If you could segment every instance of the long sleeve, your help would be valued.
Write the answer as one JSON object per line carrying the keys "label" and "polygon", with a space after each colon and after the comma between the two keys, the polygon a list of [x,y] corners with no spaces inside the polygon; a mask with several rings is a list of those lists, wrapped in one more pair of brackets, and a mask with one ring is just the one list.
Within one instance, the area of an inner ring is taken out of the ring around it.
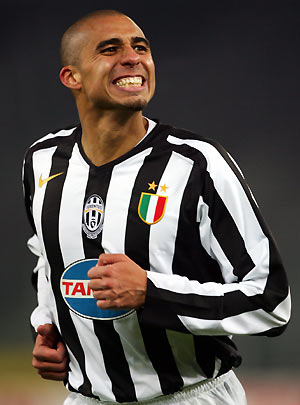
{"label": "long sleeve", "polygon": [[49,281],[46,274],[46,263],[37,235],[32,213],[32,203],[34,192],[34,177],[32,167],[32,160],[26,155],[24,160],[22,177],[23,179],[23,189],[25,205],[27,216],[33,232],[33,236],[28,240],[27,245],[31,252],[38,257],[37,266],[33,269],[32,280],[37,293],[37,306],[31,314],[31,323],[35,330],[36,330],[38,326],[47,323],[52,323],[50,312],[50,288]]}
{"label": "long sleeve", "polygon": [[[205,157],[206,167],[202,174],[203,181],[199,198],[196,221],[199,225],[199,236],[202,246],[210,257],[217,262],[223,278],[223,282],[200,282],[181,275],[171,274],[163,268],[161,272],[148,271],[148,279],[146,303],[140,314],[140,319],[145,322],[198,335],[264,334],[271,336],[282,332],[290,317],[290,295],[286,276],[277,247],[270,232],[262,218],[256,203],[237,165],[223,149],[209,143],[196,140],[182,140],[174,137],[170,141],[176,144],[186,144],[196,149]],[[199,272],[204,270],[199,268]]]}
{"label": "long sleeve", "polygon": [[48,279],[46,275],[46,263],[41,251],[40,246],[38,239],[36,234],[29,239],[27,244],[30,251],[38,257],[37,264],[33,271],[34,275],[37,280],[37,297],[38,305],[33,311],[30,319],[32,325],[36,331],[38,326],[47,323],[52,323],[52,319],[50,311],[50,287]]}

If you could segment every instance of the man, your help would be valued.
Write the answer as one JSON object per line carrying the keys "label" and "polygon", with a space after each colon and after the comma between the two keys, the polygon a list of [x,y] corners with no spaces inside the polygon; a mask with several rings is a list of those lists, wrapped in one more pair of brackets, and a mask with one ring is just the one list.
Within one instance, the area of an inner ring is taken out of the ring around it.
{"label": "man", "polygon": [[230,336],[236,334],[260,334],[274,337],[284,330],[290,315],[290,296],[286,277],[275,243],[237,166],[222,147],[195,134],[143,118],[142,111],[154,94],[155,82],[154,66],[148,41],[141,30],[130,18],[116,11],[106,10],[89,14],[72,25],[63,35],[61,50],[63,67],[60,73],[61,82],[71,90],[75,98],[81,125],[50,134],[33,144],[26,154],[24,168],[25,201],[34,236],[29,240],[29,248],[40,258],[34,273],[38,291],[38,305],[30,318],[37,333],[33,354],[33,365],[43,378],[63,380],[70,392],[64,404],[117,403],[178,404],[246,404],[245,394],[232,369],[240,364],[241,358]]}

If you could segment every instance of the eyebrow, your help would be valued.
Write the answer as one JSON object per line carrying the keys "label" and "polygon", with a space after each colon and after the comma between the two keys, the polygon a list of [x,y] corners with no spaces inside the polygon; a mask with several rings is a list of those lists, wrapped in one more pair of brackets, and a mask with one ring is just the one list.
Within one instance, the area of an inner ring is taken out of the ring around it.
{"label": "eyebrow", "polygon": [[[96,48],[96,51],[101,49],[109,45],[122,45],[123,43],[123,41],[119,38],[112,38],[99,42]],[[131,40],[131,44],[134,45],[138,43],[143,43],[148,47],[150,48],[150,43],[146,38],[142,37],[132,37]]]}
{"label": "eyebrow", "polygon": [[146,46],[150,48],[150,44],[149,40],[143,37],[133,37],[131,40],[132,44],[136,44],[141,42],[145,44]]}

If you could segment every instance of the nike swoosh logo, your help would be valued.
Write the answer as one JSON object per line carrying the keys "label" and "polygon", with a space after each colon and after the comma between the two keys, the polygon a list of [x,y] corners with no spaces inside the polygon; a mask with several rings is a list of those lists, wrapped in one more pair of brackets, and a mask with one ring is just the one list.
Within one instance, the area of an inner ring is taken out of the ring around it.
{"label": "nike swoosh logo", "polygon": [[45,179],[42,179],[42,175],[40,176],[39,181],[39,187],[41,187],[48,182],[58,176],[62,175],[64,173],[62,172],[55,174]]}

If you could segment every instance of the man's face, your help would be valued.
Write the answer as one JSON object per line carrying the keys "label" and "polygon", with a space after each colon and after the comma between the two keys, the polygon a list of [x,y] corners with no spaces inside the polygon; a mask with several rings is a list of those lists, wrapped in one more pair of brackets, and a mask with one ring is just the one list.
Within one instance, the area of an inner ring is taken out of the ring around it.
{"label": "man's face", "polygon": [[96,17],[86,22],[83,33],[84,43],[80,53],[78,70],[80,74],[81,86],[81,93],[85,96],[84,101],[90,107],[97,107],[104,110],[116,109],[137,111],[143,109],[153,96],[155,88],[155,69],[148,42],[140,28],[125,16],[113,15],[114,16]]}

